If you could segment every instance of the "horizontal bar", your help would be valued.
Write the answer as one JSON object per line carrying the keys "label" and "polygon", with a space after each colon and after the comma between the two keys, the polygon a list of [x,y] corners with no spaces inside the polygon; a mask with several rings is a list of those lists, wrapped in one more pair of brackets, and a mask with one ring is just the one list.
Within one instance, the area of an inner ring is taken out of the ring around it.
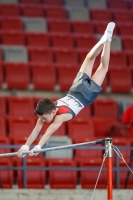
{"label": "horizontal bar", "polygon": [[[66,149],[78,147],[86,145],[99,144],[103,144],[105,141],[105,139],[101,139],[99,140],[88,142],[73,144],[69,145],[59,146],[47,148],[36,151],[33,151],[33,153],[38,153],[50,151],[57,150]],[[18,155],[18,152],[13,152],[15,153],[6,153],[0,154],[0,157],[16,156]],[[28,154],[31,152],[29,151],[25,152],[21,155]]]}

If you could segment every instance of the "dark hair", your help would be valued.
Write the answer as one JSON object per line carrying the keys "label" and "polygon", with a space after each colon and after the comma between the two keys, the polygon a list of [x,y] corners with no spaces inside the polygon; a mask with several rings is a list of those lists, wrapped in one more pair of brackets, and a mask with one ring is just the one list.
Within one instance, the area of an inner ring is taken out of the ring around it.
{"label": "dark hair", "polygon": [[34,111],[36,114],[41,115],[45,114],[49,114],[53,111],[52,110],[56,109],[56,107],[54,103],[51,99],[45,98],[43,99],[42,99],[38,102],[35,110]]}

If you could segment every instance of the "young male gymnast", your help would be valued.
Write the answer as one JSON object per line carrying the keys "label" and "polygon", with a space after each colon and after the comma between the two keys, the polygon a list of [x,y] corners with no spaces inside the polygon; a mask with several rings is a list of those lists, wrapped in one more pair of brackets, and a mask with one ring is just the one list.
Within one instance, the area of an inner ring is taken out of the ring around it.
{"label": "young male gymnast", "polygon": [[[110,22],[107,26],[106,30],[105,30],[104,34],[100,40],[91,50],[87,55],[74,81],[66,96],[54,102],[52,100],[45,98],[39,101],[36,107],[35,112],[39,117],[35,126],[32,132],[26,142],[18,151],[18,157],[23,157],[25,156],[24,152],[29,150],[30,145],[34,142],[38,135],[45,122],[48,123],[52,122],[50,126],[49,126],[37,145],[30,151],[30,156],[37,155],[37,153],[33,153],[34,150],[40,150],[42,146],[46,143],[49,138],[62,124],[62,123],[70,120],[76,116],[83,108],[91,104],[96,98],[102,90],[101,86],[108,70],[109,61],[110,57],[110,45],[115,24],[114,22]],[[96,58],[102,50],[100,65],[96,71],[92,76],[92,70],[94,62]]]}

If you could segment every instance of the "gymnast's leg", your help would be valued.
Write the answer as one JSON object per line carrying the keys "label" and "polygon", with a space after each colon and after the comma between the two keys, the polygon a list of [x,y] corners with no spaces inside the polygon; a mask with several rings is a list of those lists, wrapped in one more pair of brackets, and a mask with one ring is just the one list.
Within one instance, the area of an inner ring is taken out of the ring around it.
{"label": "gymnast's leg", "polygon": [[[109,23],[102,38],[100,40],[91,50],[87,55],[79,71],[80,72],[86,73],[87,75],[99,85],[101,86],[102,83],[106,74],[109,62],[110,52],[110,44],[112,37],[113,30],[115,26],[116,25],[112,22],[110,23]],[[101,63],[99,67],[93,76],[91,77],[93,65],[94,65],[94,61],[101,51],[102,51],[101,59]],[[103,52],[102,50],[103,48]],[[100,76],[102,77],[99,77]]]}

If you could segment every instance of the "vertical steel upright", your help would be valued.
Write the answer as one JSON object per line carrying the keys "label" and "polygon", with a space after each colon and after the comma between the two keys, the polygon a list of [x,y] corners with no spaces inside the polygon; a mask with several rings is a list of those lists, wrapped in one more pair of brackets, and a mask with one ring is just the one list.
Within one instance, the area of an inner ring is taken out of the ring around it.
{"label": "vertical steel upright", "polygon": [[107,159],[106,157],[107,163],[107,190],[108,200],[113,200],[113,194],[112,196],[113,191],[112,178],[112,139],[110,138],[106,138],[105,141],[105,146],[106,150],[105,150],[107,154]]}

